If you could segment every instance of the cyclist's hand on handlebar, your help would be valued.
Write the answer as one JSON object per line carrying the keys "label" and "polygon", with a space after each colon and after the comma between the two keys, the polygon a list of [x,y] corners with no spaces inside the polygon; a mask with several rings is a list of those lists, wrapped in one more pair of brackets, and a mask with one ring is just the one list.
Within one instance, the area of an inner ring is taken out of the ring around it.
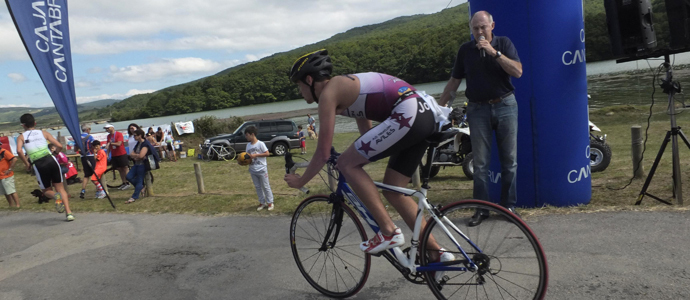
{"label": "cyclist's hand on handlebar", "polygon": [[286,174],[284,177],[285,182],[292,188],[294,188],[298,189],[304,186],[305,185],[301,183],[301,179],[300,175],[296,174]]}

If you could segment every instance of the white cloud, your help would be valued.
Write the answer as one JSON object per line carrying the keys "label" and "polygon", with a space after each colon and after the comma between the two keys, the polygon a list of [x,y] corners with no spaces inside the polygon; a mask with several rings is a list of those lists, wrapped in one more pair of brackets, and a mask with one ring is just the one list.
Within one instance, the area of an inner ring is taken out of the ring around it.
{"label": "white cloud", "polygon": [[181,76],[193,74],[208,74],[216,72],[228,67],[221,63],[204,59],[192,57],[187,58],[163,59],[149,64],[137,65],[123,67],[111,66],[107,81],[142,82],[151,81],[172,76]]}
{"label": "white cloud", "polygon": [[91,87],[95,84],[94,83],[90,81],[85,81],[79,80],[75,82],[75,87],[78,88],[82,88]]}
{"label": "white cloud", "polygon": [[155,92],[155,90],[141,90],[133,89],[123,94],[104,94],[93,96],[77,97],[77,103],[86,103],[99,100],[110,99],[122,99],[133,96],[139,94],[143,94]]}
{"label": "white cloud", "polygon": [[[79,103],[110,98],[124,98],[128,94],[115,94],[120,90],[143,87],[131,83],[147,82],[148,87],[160,88],[210,75],[239,64],[260,59],[276,52],[285,51],[322,40],[355,27],[383,22],[399,16],[437,12],[445,8],[449,0],[346,0],[334,1],[312,0],[268,0],[256,1],[234,0],[118,0],[70,1],[69,20],[75,79],[81,95],[87,89],[104,94],[77,98]],[[34,71],[4,1],[0,1],[0,67],[8,73],[27,74]],[[11,91],[26,98],[22,103],[30,102],[35,106],[48,95],[41,88],[19,90],[17,84],[0,87],[3,92]],[[452,1],[453,7],[467,0]],[[39,95],[30,93],[40,90]],[[16,64],[11,61],[23,61]]]}
{"label": "white cloud", "polygon": [[19,105],[15,105],[12,104],[8,105],[0,105],[0,108],[4,108],[21,107],[30,107],[32,106],[27,104]]}
{"label": "white cloud", "polygon": [[259,60],[272,54],[270,53],[263,53],[261,54],[249,54],[245,55],[246,62],[250,62]]}
{"label": "white cloud", "polygon": [[143,90],[133,89],[131,90],[130,90],[126,93],[125,94],[126,97],[129,97],[140,94],[145,94],[154,92],[157,90]]}
{"label": "white cloud", "polygon": [[7,76],[11,79],[13,83],[18,83],[26,81],[27,79],[25,76],[19,73],[9,73]]}
{"label": "white cloud", "polygon": [[[9,15],[0,13],[0,42],[0,61],[11,60],[27,60],[29,57],[23,45],[15,27]],[[8,12],[6,11],[8,10],[0,8],[0,11]]]}
{"label": "white cloud", "polygon": [[70,24],[73,52],[83,54],[110,54],[143,50],[187,50],[191,49],[222,50],[232,52],[257,50],[271,48],[289,50],[292,45],[303,45],[321,40],[354,27],[382,22],[399,16],[441,11],[448,4],[448,0],[382,0],[378,1],[358,0],[325,1],[315,0],[271,0],[255,1],[233,0],[201,0],[197,1],[175,0],[122,0],[118,1],[104,0],[92,0],[70,3]]}

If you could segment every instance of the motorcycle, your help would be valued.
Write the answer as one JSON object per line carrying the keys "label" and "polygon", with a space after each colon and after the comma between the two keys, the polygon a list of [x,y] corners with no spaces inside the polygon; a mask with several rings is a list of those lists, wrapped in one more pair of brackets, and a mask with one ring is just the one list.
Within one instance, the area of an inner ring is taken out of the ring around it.
{"label": "motorcycle", "polygon": [[595,135],[594,132],[602,132],[593,122],[589,121],[590,143],[590,169],[592,173],[604,171],[609,165],[612,157],[612,152],[610,146],[606,142],[606,134],[602,135],[604,136]]}
{"label": "motorcycle", "polygon": [[466,110],[466,104],[462,107],[453,109],[449,116],[450,123],[445,125],[441,130],[451,130],[459,132],[455,136],[440,143],[433,159],[430,167],[425,165],[426,161],[426,155],[422,159],[420,165],[420,169],[423,173],[427,173],[431,167],[430,179],[437,175],[442,167],[461,166],[466,177],[471,180],[473,179],[473,162],[472,149],[470,139],[470,130],[467,123]]}
{"label": "motorcycle", "polygon": [[[451,123],[446,125],[442,130],[454,130],[459,132],[455,136],[441,143],[437,148],[436,155],[432,161],[430,178],[435,177],[440,171],[441,167],[462,166],[463,172],[468,179],[473,180],[473,158],[469,127],[467,123],[466,110],[466,104],[461,108],[455,108],[449,116]],[[594,133],[602,131],[595,124],[589,121],[590,143],[590,168],[591,172],[599,172],[603,171],[607,168],[611,161],[612,153],[610,146],[606,143],[606,135],[601,136]],[[425,164],[427,158],[425,156],[420,163],[420,170],[423,172],[428,172],[428,168]]]}

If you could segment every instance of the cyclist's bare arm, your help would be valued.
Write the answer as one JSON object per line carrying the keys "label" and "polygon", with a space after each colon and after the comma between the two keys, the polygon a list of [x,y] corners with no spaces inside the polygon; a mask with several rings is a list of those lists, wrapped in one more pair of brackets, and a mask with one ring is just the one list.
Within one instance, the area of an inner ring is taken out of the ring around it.
{"label": "cyclist's bare arm", "polygon": [[23,134],[20,134],[17,138],[17,152],[19,157],[27,168],[27,171],[30,170],[30,164],[24,152],[23,145],[24,147],[24,141]]}
{"label": "cyclist's bare arm", "polygon": [[334,134],[335,122],[336,113],[340,112],[351,105],[357,98],[359,91],[359,82],[343,76],[336,76],[324,88],[319,98],[318,110],[319,120],[319,137],[315,152],[308,166],[301,177],[299,175],[289,174],[285,175],[285,180],[290,187],[297,188],[302,187],[318,174],[330,157],[330,151]]}
{"label": "cyclist's bare arm", "polygon": [[358,127],[358,129],[361,135],[365,134],[366,132],[372,128],[372,124],[370,120],[366,119],[356,119],[356,123]]}
{"label": "cyclist's bare arm", "polygon": [[307,183],[320,171],[330,157],[330,150],[334,133],[336,104],[333,98],[326,95],[325,90],[321,97],[318,105],[319,119],[319,137],[314,155],[310,161],[309,165],[301,176],[294,174],[286,174],[284,178],[290,187],[297,188],[303,187]]}

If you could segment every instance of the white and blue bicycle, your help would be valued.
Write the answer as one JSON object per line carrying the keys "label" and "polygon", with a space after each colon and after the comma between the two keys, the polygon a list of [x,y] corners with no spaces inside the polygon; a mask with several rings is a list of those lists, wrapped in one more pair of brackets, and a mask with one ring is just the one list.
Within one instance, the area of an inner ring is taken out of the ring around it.
{"label": "white and blue bicycle", "polygon": [[[438,299],[543,299],[547,289],[548,269],[544,252],[537,238],[528,226],[518,217],[499,205],[479,200],[463,200],[443,206],[433,206],[427,200],[429,173],[422,175],[422,187],[419,191],[374,182],[379,189],[396,192],[418,199],[418,213],[410,245],[407,249],[394,248],[375,255],[384,257],[409,281],[416,284],[426,284]],[[300,203],[293,215],[290,228],[290,240],[294,258],[301,273],[316,290],[330,297],[343,298],[352,296],[361,290],[368,278],[372,256],[361,251],[358,244],[369,239],[360,219],[366,222],[374,232],[379,232],[379,227],[367,209],[348,185],[344,177],[335,168],[339,154],[333,150],[327,165],[330,179],[337,180],[337,189],[329,195],[316,195],[307,198]],[[428,247],[430,238],[456,257],[454,261],[432,262],[429,253],[439,250]],[[428,159],[434,157],[433,152],[438,143],[451,137],[456,132],[438,132],[428,139],[430,143]],[[490,218],[482,222],[479,226],[469,227],[468,222],[478,208],[490,211]],[[294,164],[290,155],[286,155],[286,171],[292,172],[299,167],[306,167],[307,163]],[[421,225],[425,210],[430,216],[424,229]],[[359,217],[353,212],[352,207],[359,212]],[[442,276],[435,276],[436,272],[444,272]]]}

